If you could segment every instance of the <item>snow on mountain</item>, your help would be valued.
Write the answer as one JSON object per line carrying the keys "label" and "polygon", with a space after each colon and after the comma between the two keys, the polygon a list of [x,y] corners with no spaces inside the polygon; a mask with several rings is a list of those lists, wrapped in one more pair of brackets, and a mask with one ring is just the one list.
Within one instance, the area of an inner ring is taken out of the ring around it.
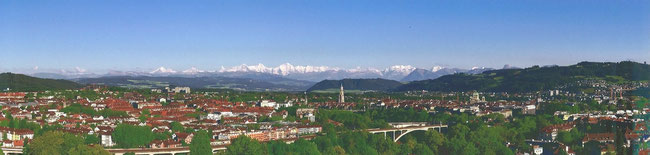
{"label": "snow on mountain", "polygon": [[152,74],[171,74],[176,73],[178,72],[172,69],[163,67],[160,67],[155,70],[150,72]]}
{"label": "snow on mountain", "polygon": [[470,69],[447,68],[442,66],[434,66],[429,70],[422,70],[414,73],[418,68],[408,65],[394,65],[382,70],[379,69],[358,67],[349,69],[343,69],[325,66],[295,66],[289,63],[285,63],[275,67],[268,67],[262,64],[252,65],[251,66],[244,64],[228,68],[222,66],[218,72],[221,73],[233,73],[231,72],[244,73],[248,72],[255,73],[263,73],[297,79],[301,80],[316,81],[327,79],[360,78],[380,78],[407,81],[427,79],[435,78],[449,74],[460,73],[460,72],[473,74],[482,72],[486,70],[491,70],[491,68],[479,67],[474,67]]}
{"label": "snow on mountain", "polygon": [[444,67],[440,66],[434,66],[431,70],[432,72],[436,72],[442,69],[444,69]]}
{"label": "snow on mountain", "polygon": [[192,68],[182,71],[183,74],[195,74],[203,72],[205,72],[205,71],[197,69],[196,67],[190,67]]}
{"label": "snow on mountain", "polygon": [[376,69],[372,68],[366,68],[358,67],[350,69],[342,69],[334,67],[322,66],[295,66],[289,63],[285,63],[280,65],[276,67],[267,67],[262,64],[254,65],[250,66],[245,64],[228,68],[222,66],[218,72],[255,72],[266,73],[285,76],[292,74],[296,74],[328,72],[338,72],[361,73],[375,73],[380,75],[384,75],[386,73],[396,73],[405,76],[417,68],[409,65],[398,65],[392,66],[383,70]]}
{"label": "snow on mountain", "polygon": [[124,71],[110,70],[105,74],[96,74],[88,73],[84,68],[77,68],[59,71],[61,75],[38,74],[45,77],[71,78],[109,76],[167,76],[190,77],[212,76],[231,77],[239,77],[255,79],[284,78],[316,82],[327,79],[334,80],[349,78],[379,78],[403,81],[409,81],[431,79],[450,74],[461,73],[477,74],[487,70],[492,70],[491,68],[479,67],[474,67],[470,69],[448,68],[441,66],[434,66],[429,69],[423,69],[408,65],[395,65],[382,69],[357,67],[347,69],[325,66],[308,66],[293,65],[289,63],[285,63],[275,67],[268,67],[261,63],[256,65],[248,65],[244,64],[231,67],[221,67],[215,71],[208,71],[199,69],[195,67],[180,71],[164,67],[159,67],[152,71]]}
{"label": "snow on mountain", "polygon": [[328,71],[336,71],[340,69],[336,68],[332,68],[325,66],[295,66],[289,63],[285,63],[276,67],[267,67],[262,64],[254,65],[250,66],[245,64],[240,65],[229,68],[222,67],[218,72],[253,72],[266,73],[285,76],[290,74],[299,73],[325,72]]}
{"label": "snow on mountain", "polygon": [[398,73],[403,75],[407,75],[416,69],[417,68],[410,65],[393,65],[395,66],[391,66],[383,71],[385,72],[383,73],[395,72],[393,73]]}
{"label": "snow on mountain", "polygon": [[333,70],[340,70],[337,68],[332,68],[325,66],[296,66],[290,64],[290,63],[286,63],[274,68],[271,68],[271,73],[273,74],[286,76],[287,75],[297,73],[306,73],[319,72],[323,72]]}

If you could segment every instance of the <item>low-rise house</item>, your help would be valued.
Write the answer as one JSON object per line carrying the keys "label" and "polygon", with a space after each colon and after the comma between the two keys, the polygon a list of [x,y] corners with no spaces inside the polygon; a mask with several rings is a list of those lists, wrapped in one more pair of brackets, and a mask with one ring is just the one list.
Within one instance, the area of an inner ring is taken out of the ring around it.
{"label": "low-rise house", "polygon": [[558,132],[563,131],[568,131],[575,127],[575,123],[571,122],[570,123],[558,124],[549,126],[542,128],[541,133],[542,131],[540,138],[544,140],[551,141],[555,140],[558,133]]}
{"label": "low-rise house", "polygon": [[310,134],[318,133],[322,131],[322,127],[318,125],[310,125],[308,126],[301,126],[297,127],[298,131],[298,133],[299,135]]}
{"label": "low-rise house", "polygon": [[[34,132],[28,129],[16,129],[4,127],[0,127],[0,138],[5,139],[5,138],[9,140],[16,140],[33,139],[34,133]],[[2,137],[2,135],[6,135],[8,137]]]}
{"label": "low-rise house", "polygon": [[602,143],[613,143],[615,139],[615,134],[613,133],[587,133],[582,140],[583,144],[588,142],[589,141],[596,141]]}
{"label": "low-rise house", "polygon": [[182,144],[180,142],[172,140],[153,140],[149,145],[150,148],[177,148],[182,146]]}

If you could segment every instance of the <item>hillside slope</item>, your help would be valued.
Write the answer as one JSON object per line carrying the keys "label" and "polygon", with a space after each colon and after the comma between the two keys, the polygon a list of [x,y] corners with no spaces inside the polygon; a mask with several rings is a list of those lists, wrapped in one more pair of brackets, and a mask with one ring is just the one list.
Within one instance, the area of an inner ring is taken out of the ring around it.
{"label": "hillside slope", "polygon": [[397,81],[384,79],[345,79],[341,80],[324,80],[316,84],[307,90],[310,91],[340,89],[341,83],[345,90],[368,90],[381,91],[385,91],[396,88],[403,84]]}
{"label": "hillside slope", "polygon": [[650,66],[636,62],[624,61],[619,63],[611,62],[582,62],[575,65],[567,66],[557,66],[543,67],[535,66],[523,69],[506,69],[487,71],[480,74],[460,74],[446,75],[436,79],[430,80],[415,81],[398,87],[393,91],[407,91],[418,90],[441,91],[468,91],[472,90],[500,92],[521,92],[553,89],[564,84],[586,79],[601,79],[616,83],[620,79],[631,81],[641,81],[650,80]]}
{"label": "hillside slope", "polygon": [[33,77],[21,74],[7,73],[0,73],[0,89],[4,90],[8,88],[12,91],[34,91],[53,90],[74,89],[82,87],[82,85],[71,81],[63,80],[46,79]]}
{"label": "hillside slope", "polygon": [[186,86],[194,88],[221,88],[254,91],[303,91],[310,87],[313,83],[312,82],[280,78],[256,79],[242,78],[220,77],[161,77],[139,76],[108,76],[110,77],[88,78],[76,79],[77,82],[87,84],[99,84],[124,87],[129,88],[159,88],[171,85],[180,86]]}

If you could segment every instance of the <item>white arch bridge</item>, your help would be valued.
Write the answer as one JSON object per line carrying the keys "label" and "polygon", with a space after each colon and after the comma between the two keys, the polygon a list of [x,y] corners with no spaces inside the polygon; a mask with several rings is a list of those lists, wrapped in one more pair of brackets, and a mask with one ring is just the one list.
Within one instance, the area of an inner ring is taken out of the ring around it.
{"label": "white arch bridge", "polygon": [[[449,126],[447,125],[440,124],[438,125],[431,125],[415,126],[411,126],[399,128],[383,129],[370,129],[366,130],[367,132],[372,133],[384,133],[384,137],[386,137],[388,132],[392,132],[393,134],[392,138],[394,142],[397,142],[400,138],[409,133],[415,131],[426,131],[430,129],[438,130],[440,133],[442,128],[446,128]],[[397,131],[398,132],[400,133],[396,135]]]}

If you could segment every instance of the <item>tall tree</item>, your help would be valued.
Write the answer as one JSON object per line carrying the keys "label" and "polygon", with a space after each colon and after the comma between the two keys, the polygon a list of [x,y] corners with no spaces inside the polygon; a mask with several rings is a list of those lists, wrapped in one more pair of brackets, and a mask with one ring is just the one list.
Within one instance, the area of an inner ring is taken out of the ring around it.
{"label": "tall tree", "polygon": [[112,134],[112,137],[119,147],[126,148],[139,147],[143,147],[150,143],[155,138],[153,133],[149,127],[145,126],[137,126],[126,124],[121,124],[117,126]]}
{"label": "tall tree", "polygon": [[423,143],[429,146],[429,147],[433,152],[437,152],[438,151],[440,146],[442,146],[444,141],[445,141],[445,137],[440,133],[439,132],[432,129],[428,130],[427,130],[422,138],[423,139]]}
{"label": "tall tree", "polygon": [[250,138],[246,136],[240,136],[238,137],[232,141],[232,144],[227,147],[227,151],[226,154],[231,155],[257,155],[266,153],[264,148],[261,143],[260,143],[256,140]]}
{"label": "tall tree", "polygon": [[105,150],[103,147],[99,146],[92,146],[82,145],[78,145],[78,146],[71,149],[66,153],[69,155],[111,155],[111,153]]}
{"label": "tall tree", "polygon": [[189,147],[190,147],[190,154],[195,155],[211,155],[212,153],[212,149],[210,143],[210,135],[208,135],[207,131],[202,130],[197,132],[196,132],[192,139],[192,140]]}
{"label": "tall tree", "polygon": [[293,145],[293,149],[292,149],[295,154],[308,155],[321,155],[320,151],[319,151],[317,146],[315,143],[302,139],[298,139],[300,140],[295,141]]}
{"label": "tall tree", "polygon": [[32,141],[30,145],[25,148],[25,154],[34,154],[38,155],[42,154],[55,155],[68,154],[70,150],[80,145],[84,145],[83,142],[83,138],[75,135],[70,134],[66,134],[62,132],[58,131],[50,131],[45,133],[42,135],[37,137]]}

